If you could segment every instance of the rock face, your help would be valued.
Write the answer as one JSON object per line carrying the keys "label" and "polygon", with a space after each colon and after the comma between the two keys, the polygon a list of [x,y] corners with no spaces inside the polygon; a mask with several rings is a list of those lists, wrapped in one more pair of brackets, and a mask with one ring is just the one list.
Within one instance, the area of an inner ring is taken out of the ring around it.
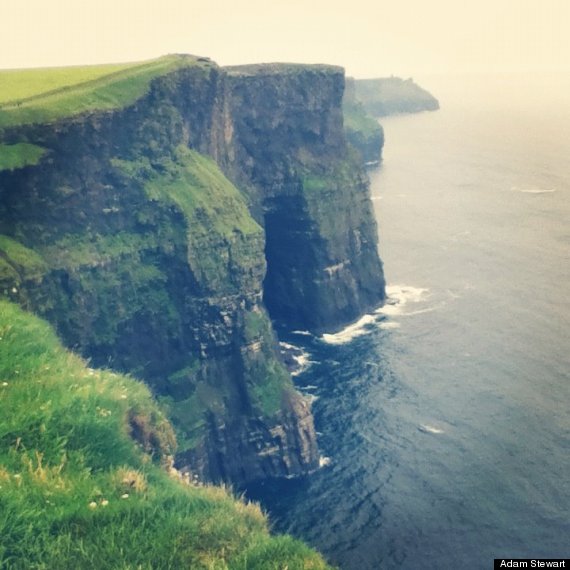
{"label": "rock face", "polygon": [[343,69],[329,66],[260,65],[228,68],[228,97],[233,119],[231,155],[225,165],[230,175],[258,207],[266,232],[266,256],[268,267],[264,285],[264,298],[272,317],[292,327],[318,331],[338,329],[384,300],[384,282],[377,250],[377,228],[372,212],[366,175],[360,167],[358,158],[348,148],[343,130],[342,105],[344,78]]}
{"label": "rock face", "polygon": [[382,152],[384,144],[384,133],[383,128],[375,117],[368,114],[362,103],[358,100],[356,94],[355,81],[349,78],[346,81],[343,103],[344,124],[347,141],[360,153],[362,163],[370,166],[378,164],[382,159]]}
{"label": "rock face", "polygon": [[2,144],[31,143],[44,151],[39,163],[0,171],[0,287],[5,295],[49,319],[66,343],[101,365],[137,374],[152,386],[178,430],[179,447],[178,464],[205,479],[230,481],[238,485],[261,477],[305,474],[318,467],[318,454],[311,412],[295,389],[280,358],[269,315],[290,326],[333,331],[384,299],[384,284],[366,178],[349,151],[343,136],[341,102],[344,82],[342,69],[318,66],[264,66],[222,70],[210,62],[189,58],[189,65],[155,78],[146,94],[130,106],[110,111],[89,113],[51,123],[13,127],[0,133]]}

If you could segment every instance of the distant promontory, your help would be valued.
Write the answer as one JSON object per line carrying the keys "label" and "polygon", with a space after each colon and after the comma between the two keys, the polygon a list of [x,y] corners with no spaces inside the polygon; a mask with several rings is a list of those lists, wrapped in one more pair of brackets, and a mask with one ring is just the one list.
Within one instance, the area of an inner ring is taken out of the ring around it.
{"label": "distant promontory", "polygon": [[409,79],[401,79],[397,77],[388,77],[381,79],[354,79],[348,76],[346,80],[343,100],[344,128],[347,140],[357,152],[362,163],[368,166],[377,165],[382,159],[382,149],[384,145],[384,130],[377,118],[404,113],[417,113],[421,111],[434,111],[439,109],[439,102],[433,95]]}
{"label": "distant promontory", "polygon": [[376,117],[380,117],[395,114],[439,110],[439,102],[433,95],[418,85],[411,78],[405,79],[392,76],[388,78],[368,79],[347,79],[347,83],[353,83],[356,100],[361,102],[365,110],[370,114]]}

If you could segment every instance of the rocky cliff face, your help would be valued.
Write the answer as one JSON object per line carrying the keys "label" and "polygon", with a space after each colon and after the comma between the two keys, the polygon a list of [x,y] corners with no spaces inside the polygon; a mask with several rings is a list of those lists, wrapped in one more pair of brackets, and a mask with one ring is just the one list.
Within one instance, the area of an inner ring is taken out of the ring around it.
{"label": "rocky cliff face", "polygon": [[382,152],[384,144],[384,131],[378,120],[368,113],[361,102],[357,99],[355,83],[353,79],[347,78],[345,82],[345,88],[343,100],[344,128],[347,140],[360,154],[362,163],[370,166],[378,164],[382,159]]}
{"label": "rocky cliff face", "polygon": [[261,65],[229,68],[227,81],[228,103],[233,120],[231,132],[231,154],[223,164],[230,176],[247,192],[263,220],[266,233],[265,251],[268,267],[264,285],[264,297],[271,316],[291,327],[315,331],[336,330],[384,300],[384,282],[377,250],[377,230],[369,197],[368,182],[359,160],[347,145],[343,128],[342,103],[344,76],[343,69],[329,66]]}
{"label": "rocky cliff face", "polygon": [[3,130],[0,143],[32,143],[44,151],[38,163],[0,172],[0,286],[6,296],[50,319],[66,343],[99,364],[134,373],[147,380],[164,404],[179,433],[179,464],[210,480],[225,480],[240,484],[260,477],[304,474],[319,465],[311,412],[293,386],[278,353],[276,339],[267,312],[289,325],[321,330],[337,328],[384,299],[384,288],[366,179],[349,152],[342,133],[341,103],[343,74],[338,68],[286,66],[221,70],[212,64],[189,58],[188,65],[154,79],[148,92],[127,108],[85,114],[48,124],[21,126]]}

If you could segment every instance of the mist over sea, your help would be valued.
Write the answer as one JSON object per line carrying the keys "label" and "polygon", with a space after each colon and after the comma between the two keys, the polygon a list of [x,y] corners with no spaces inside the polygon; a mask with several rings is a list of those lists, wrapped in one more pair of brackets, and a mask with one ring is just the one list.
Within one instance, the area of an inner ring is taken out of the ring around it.
{"label": "mist over sea", "polygon": [[304,538],[343,569],[491,568],[493,557],[570,558],[570,76],[497,75],[414,78],[441,100],[438,112],[382,119],[386,138],[383,164],[369,175],[391,303],[344,332],[321,339],[291,332],[283,340],[304,348],[311,363],[296,379],[299,388],[311,395],[322,455],[330,462],[308,479],[271,483],[249,491],[270,511],[276,529]]}

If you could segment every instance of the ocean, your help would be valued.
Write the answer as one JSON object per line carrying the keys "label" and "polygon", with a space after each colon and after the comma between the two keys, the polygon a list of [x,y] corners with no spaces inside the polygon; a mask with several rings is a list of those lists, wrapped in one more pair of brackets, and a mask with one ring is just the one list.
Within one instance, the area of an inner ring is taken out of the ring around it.
{"label": "ocean", "polygon": [[270,514],[276,531],[293,533],[320,550],[330,562],[346,570],[492,568],[493,558],[570,558],[570,76],[510,75],[417,78],[419,83],[440,98],[440,111],[382,119],[386,137],[383,163],[370,173],[372,198],[379,226],[380,246],[388,287],[389,303],[342,332],[318,337],[291,331],[281,339],[305,350],[305,369],[294,378],[300,390],[311,397],[322,457],[322,469],[306,478],[265,483],[249,490],[249,496],[260,501]]}

